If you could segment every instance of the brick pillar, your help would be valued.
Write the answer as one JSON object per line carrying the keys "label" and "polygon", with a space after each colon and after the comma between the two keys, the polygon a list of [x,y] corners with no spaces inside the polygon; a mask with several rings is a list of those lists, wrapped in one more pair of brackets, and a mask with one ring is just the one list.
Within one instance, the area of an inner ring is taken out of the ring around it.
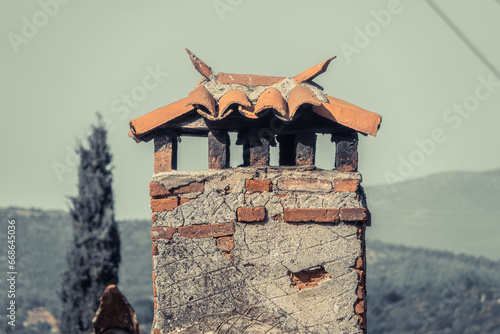
{"label": "brick pillar", "polygon": [[159,173],[173,170],[177,169],[177,159],[178,141],[178,137],[174,134],[163,134],[165,135],[160,135],[154,138],[154,148],[155,152],[154,157],[154,169],[155,173]]}
{"label": "brick pillar", "polygon": [[280,167],[255,166],[230,169],[189,172],[174,171],[155,175],[150,185],[151,205],[153,213],[152,240],[154,296],[155,302],[153,333],[366,333],[365,274],[364,230],[369,223],[369,212],[364,206],[364,194],[359,185],[362,176],[357,172],[319,170],[312,166]]}

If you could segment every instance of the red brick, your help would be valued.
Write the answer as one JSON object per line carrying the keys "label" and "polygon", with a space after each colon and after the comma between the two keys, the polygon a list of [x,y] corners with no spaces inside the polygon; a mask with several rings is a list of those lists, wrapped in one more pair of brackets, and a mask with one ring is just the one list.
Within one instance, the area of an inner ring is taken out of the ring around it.
{"label": "red brick", "polygon": [[169,192],[164,186],[157,182],[151,182],[149,185],[150,192],[150,196],[154,197],[161,196],[168,194],[169,194]]}
{"label": "red brick", "polygon": [[194,199],[180,198],[180,205],[182,205],[193,200]]}
{"label": "red brick", "polygon": [[358,269],[356,270],[358,274],[358,280],[360,284],[364,285],[366,282],[366,274],[364,270]]}
{"label": "red brick", "polygon": [[356,292],[357,295],[359,299],[364,299],[365,295],[365,291],[363,286],[362,285],[358,285]]}
{"label": "red brick", "polygon": [[157,298],[154,298],[154,310],[157,310]]}
{"label": "red brick", "polygon": [[256,207],[252,208],[246,207],[241,207],[237,209],[237,213],[238,221],[243,222],[257,222],[262,221],[265,219],[266,215],[265,207]]}
{"label": "red brick", "polygon": [[359,320],[358,323],[361,328],[365,329],[366,321],[366,315],[358,315]]}
{"label": "red brick", "polygon": [[356,167],[353,166],[348,164],[344,164],[337,167],[336,170],[340,172],[355,172],[357,170]]}
{"label": "red brick", "polygon": [[159,212],[170,211],[177,207],[179,204],[179,198],[177,197],[168,197],[170,198],[152,199],[151,200],[151,208],[153,212]]}
{"label": "red brick", "polygon": [[290,191],[318,192],[329,192],[332,190],[332,186],[331,181],[327,180],[315,179],[279,179],[277,185],[279,190]]}
{"label": "red brick", "polygon": [[365,229],[367,229],[363,226],[364,227],[358,227],[357,233],[357,237],[359,240],[363,240],[364,242],[365,238]]}
{"label": "red brick", "polygon": [[155,227],[151,228],[151,236],[153,241],[155,241],[159,239],[168,239],[172,238],[173,234],[177,232],[177,229],[172,227]]}
{"label": "red brick", "polygon": [[366,306],[364,300],[358,300],[355,305],[355,311],[357,314],[361,314],[365,313],[366,309]]}
{"label": "red brick", "polygon": [[369,222],[369,213],[367,209],[365,208],[341,208],[340,211],[340,219],[341,221],[350,222]]}
{"label": "red brick", "polygon": [[173,194],[181,194],[197,192],[202,192],[204,189],[204,182],[193,182],[189,184],[188,185],[179,187],[171,190]]}
{"label": "red brick", "polygon": [[235,247],[234,240],[232,236],[225,236],[223,237],[217,238],[216,241],[217,247],[221,250],[225,252],[231,252],[234,248]]}
{"label": "red brick", "polygon": [[156,173],[167,172],[172,170],[173,158],[172,153],[172,149],[166,149],[168,150],[156,151],[154,154],[154,172]]}
{"label": "red brick", "polygon": [[334,192],[356,192],[358,189],[359,184],[359,180],[355,179],[335,179],[334,182]]}
{"label": "red brick", "polygon": [[152,217],[152,224],[156,223],[157,219],[158,221],[158,216],[155,214],[153,214]]}
{"label": "red brick", "polygon": [[356,261],[355,266],[354,268],[359,269],[364,269],[364,261],[362,256],[359,256]]}
{"label": "red brick", "polygon": [[181,194],[196,192],[200,192],[204,190],[204,182],[192,182],[186,185],[175,188],[169,190],[161,184],[157,182],[150,182],[150,197],[162,197]]}
{"label": "red brick", "polygon": [[309,222],[328,223],[332,223],[339,222],[339,209],[328,209],[322,208],[310,209],[284,209],[284,220],[287,222]]}
{"label": "red brick", "polygon": [[270,180],[246,180],[246,189],[249,191],[253,191],[262,192],[266,191],[268,192],[272,191],[272,181]]}
{"label": "red brick", "polygon": [[153,287],[153,296],[156,297],[157,297],[157,292],[156,285],[154,282]]}
{"label": "red brick", "polygon": [[305,270],[295,273],[290,273],[291,287],[297,288],[300,291],[306,289],[312,288],[318,286],[318,284],[325,280],[330,279],[329,275],[323,267],[319,269]]}
{"label": "red brick", "polygon": [[179,232],[181,236],[189,238],[198,238],[219,237],[233,235],[235,231],[234,228],[234,223],[230,223],[210,224],[201,225],[197,225],[183,226],[178,228],[178,232]]}
{"label": "red brick", "polygon": [[159,254],[158,249],[157,243],[155,242],[153,242],[152,247],[152,255],[157,255]]}

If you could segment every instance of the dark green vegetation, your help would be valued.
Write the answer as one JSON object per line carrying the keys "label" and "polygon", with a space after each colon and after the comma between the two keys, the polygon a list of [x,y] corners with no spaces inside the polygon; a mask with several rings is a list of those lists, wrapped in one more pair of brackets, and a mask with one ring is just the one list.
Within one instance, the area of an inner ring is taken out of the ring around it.
{"label": "dark green vegetation", "polygon": [[[368,203],[373,215],[373,226],[367,229],[368,241],[368,334],[416,333],[453,334],[500,333],[500,262],[490,260],[499,258],[500,250],[500,218],[498,201],[500,190],[500,171],[483,173],[458,173],[440,174],[398,185],[393,193],[386,187],[371,187],[367,189]],[[66,266],[65,255],[72,240],[71,231],[72,219],[65,212],[10,208],[0,210],[0,240],[6,240],[7,219],[15,219],[17,231],[18,280],[17,285],[18,320],[15,333],[48,333],[48,323],[30,323],[23,329],[22,323],[28,320],[27,311],[37,307],[44,307],[57,317],[61,311],[60,299],[57,294],[60,289],[61,275]],[[152,321],[153,301],[152,297],[150,220],[118,222],[122,243],[119,287],[138,314],[143,331],[148,332]],[[387,242],[452,250],[487,255],[490,259],[392,245],[374,240],[381,239]],[[6,268],[6,252],[0,251],[0,268]],[[1,308],[6,303],[6,293],[0,295]],[[5,327],[6,317],[1,316],[0,333]],[[1,280],[0,291],[4,291],[6,282]],[[459,209],[460,214],[454,213],[453,209]]]}
{"label": "dark green vegetation", "polygon": [[88,138],[88,148],[80,143],[77,150],[80,157],[80,162],[78,170],[78,195],[71,198],[70,215],[72,219],[73,237],[67,257],[67,267],[62,276],[62,285],[61,294],[62,308],[60,330],[63,334],[89,333],[93,330],[92,319],[98,307],[100,297],[107,285],[118,283],[118,271],[120,260],[120,238],[117,225],[114,218],[111,163],[112,157],[107,142],[107,131],[100,115],[98,114],[99,124],[91,127],[91,132]]}
{"label": "dark green vegetation", "polygon": [[368,305],[368,334],[422,333],[481,334],[495,334],[500,332],[500,262],[464,255],[456,255],[446,252],[395,246],[376,241],[368,243],[367,293]]}
{"label": "dark green vegetation", "polygon": [[[45,211],[33,209],[9,208],[0,209],[0,240],[6,240],[6,225],[8,219],[16,219],[16,249],[18,278],[16,289],[16,305],[18,309],[15,334],[41,334],[50,332],[42,330],[47,324],[31,324],[24,326],[23,322],[28,320],[27,311],[40,307],[44,307],[58,319],[61,312],[61,303],[59,295],[61,287],[62,273],[67,268],[66,254],[72,241],[72,220],[68,213],[60,211]],[[122,260],[119,272],[120,281],[118,286],[125,295],[138,314],[140,322],[146,325],[144,331],[149,333],[149,328],[152,318],[153,300],[152,295],[150,221],[127,221],[118,223],[122,241],[121,254]],[[0,306],[6,305],[7,297],[5,293],[6,282],[2,279],[0,283]],[[0,268],[7,268],[6,259],[6,252],[2,251],[0,255]],[[6,317],[2,314],[0,321],[0,334],[6,327]]]}

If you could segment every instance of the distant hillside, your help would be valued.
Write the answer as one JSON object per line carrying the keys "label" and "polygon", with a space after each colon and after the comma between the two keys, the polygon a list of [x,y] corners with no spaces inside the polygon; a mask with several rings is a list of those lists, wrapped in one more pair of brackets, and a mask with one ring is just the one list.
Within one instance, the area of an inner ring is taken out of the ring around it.
{"label": "distant hillside", "polygon": [[483,258],[461,255],[457,256],[451,253],[390,245],[378,241],[370,242],[367,253],[368,263],[367,273],[368,333],[375,334],[425,333],[440,334],[500,334],[500,261],[493,261]]}
{"label": "distant hillside", "polygon": [[366,238],[410,246],[447,250],[457,253],[463,253],[487,257],[493,259],[500,259],[500,194],[500,169],[492,171],[484,172],[454,172],[437,174],[392,185],[371,186],[365,188],[368,200],[368,206],[372,214],[373,225],[368,231]]}
{"label": "distant hillside", "polygon": [[[9,219],[16,219],[16,269],[18,273],[16,285],[16,303],[19,307],[15,334],[42,334],[50,331],[45,324],[34,324],[25,329],[22,323],[28,320],[28,310],[44,307],[54,316],[58,318],[60,314],[60,300],[58,294],[61,288],[60,279],[62,271],[66,268],[66,254],[69,243],[72,239],[72,222],[68,213],[61,211],[46,211],[35,209],[11,208],[0,208],[0,240],[6,240],[7,224]],[[152,317],[153,299],[152,295],[150,221],[127,221],[118,222],[122,240],[122,262],[120,266],[120,280],[119,287],[137,312],[144,331],[149,332]],[[0,268],[7,268],[6,257],[6,251],[1,251],[0,256]],[[5,305],[7,295],[3,292],[0,296],[0,305]],[[6,281],[0,280],[0,291],[5,291]],[[0,323],[0,334],[4,326],[6,317],[2,316]]]}

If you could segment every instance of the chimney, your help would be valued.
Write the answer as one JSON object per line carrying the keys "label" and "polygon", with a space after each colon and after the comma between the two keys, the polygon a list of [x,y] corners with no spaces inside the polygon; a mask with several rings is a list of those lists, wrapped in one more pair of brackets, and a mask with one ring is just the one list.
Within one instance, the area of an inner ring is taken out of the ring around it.
{"label": "chimney", "polygon": [[[381,116],[326,94],[312,80],[327,69],[331,58],[293,77],[278,77],[217,73],[188,50],[191,61],[203,79],[187,97],[131,121],[129,135],[138,142],[154,141],[154,173],[150,186],[152,217],[154,312],[153,333],[366,333],[365,262],[365,228],[370,225],[370,217],[361,185],[361,175],[357,172],[358,158],[357,148],[358,134],[375,136],[380,125]],[[208,136],[208,171],[177,171],[178,139],[183,136]],[[332,171],[315,168],[316,133],[330,134],[335,145],[335,167]],[[243,145],[243,166],[230,168],[230,133],[237,133],[236,145]],[[279,166],[269,166],[270,146],[279,145]]]}

